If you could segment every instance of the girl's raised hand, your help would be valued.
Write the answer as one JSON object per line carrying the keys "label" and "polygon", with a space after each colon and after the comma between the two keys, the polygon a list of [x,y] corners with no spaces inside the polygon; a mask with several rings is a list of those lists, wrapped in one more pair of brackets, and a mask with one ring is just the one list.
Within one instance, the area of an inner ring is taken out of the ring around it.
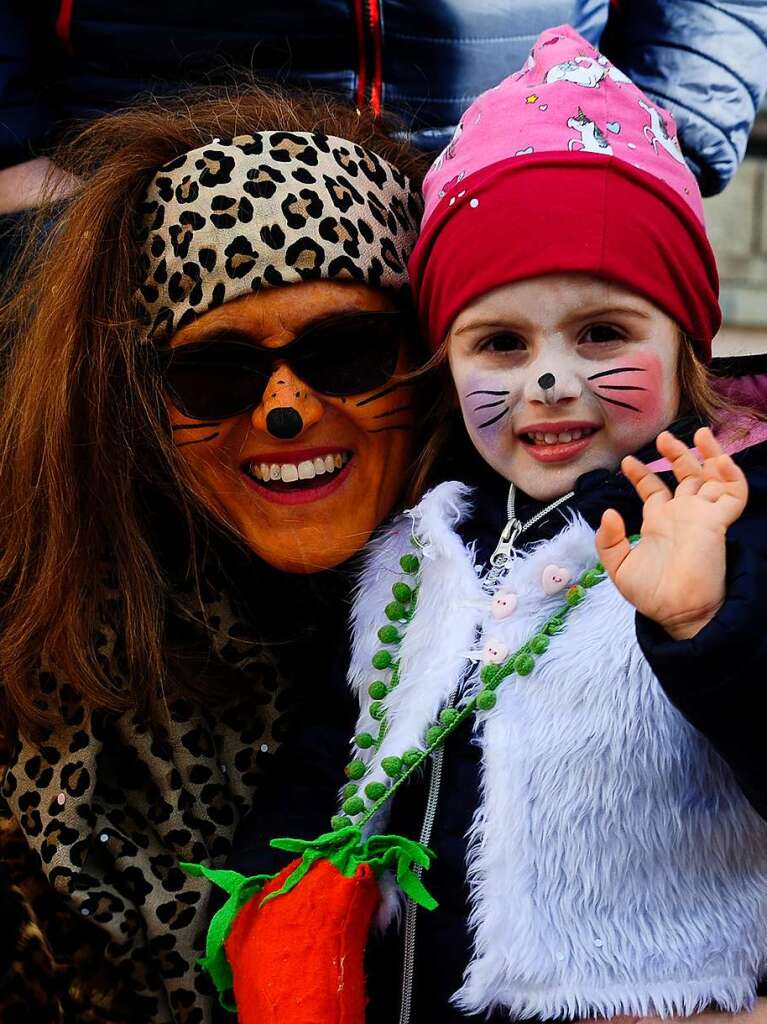
{"label": "girl's raised hand", "polygon": [[630,547],[622,517],[614,508],[605,511],[596,538],[597,552],[609,576],[624,597],[644,615],[661,625],[674,639],[687,639],[696,635],[715,615],[725,598],[725,537],[728,527],[743,513],[749,491],[745,476],[729,456],[724,453],[708,427],[697,430],[693,441],[703,459],[702,463],[686,445],[666,430],[657,439],[658,452],[669,461],[678,484],[674,493],[640,461],[630,455],[623,460],[622,469],[644,503],[640,544]]}

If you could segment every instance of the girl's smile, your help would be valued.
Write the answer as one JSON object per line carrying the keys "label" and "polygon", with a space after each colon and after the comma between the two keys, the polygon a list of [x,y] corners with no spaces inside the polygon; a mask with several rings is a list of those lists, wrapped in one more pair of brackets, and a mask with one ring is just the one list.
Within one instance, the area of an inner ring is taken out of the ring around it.
{"label": "girl's smile", "polygon": [[454,321],[448,339],[448,358],[466,427],[477,451],[498,472],[538,500],[552,499],[571,489],[579,475],[597,468],[616,469],[622,457],[650,441],[675,418],[680,400],[677,376],[680,342],[678,326],[650,302],[623,287],[587,274],[551,274],[499,287],[467,306]]}

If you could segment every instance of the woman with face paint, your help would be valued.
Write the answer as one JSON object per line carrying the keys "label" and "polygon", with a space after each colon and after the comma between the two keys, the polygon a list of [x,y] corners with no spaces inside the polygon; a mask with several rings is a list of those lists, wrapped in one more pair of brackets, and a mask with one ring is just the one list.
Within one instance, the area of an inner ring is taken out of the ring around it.
{"label": "woman with face paint", "polygon": [[[687,1016],[709,1009],[748,1016],[767,970],[767,774],[761,697],[767,654],[763,623],[767,597],[767,456],[762,423],[717,401],[705,367],[720,320],[716,266],[703,226],[700,194],[676,144],[673,120],[566,25],[540,36],[525,67],[471,104],[454,140],[425,177],[425,221],[410,266],[423,326],[446,385],[416,490],[452,471],[372,545],[355,606],[351,681],[361,705],[346,782],[330,832],[309,843],[279,840],[297,859],[241,911],[225,949],[245,1007],[268,1006],[267,993],[282,993],[276,1018],[245,1013],[243,1020],[318,1021],[305,1008],[306,981],[331,968],[330,934],[347,959],[346,987],[360,986],[349,944],[371,902],[348,903],[343,926],[328,886],[358,895],[378,875],[380,929],[367,945],[368,1024]],[[281,914],[323,954],[304,949],[300,983],[285,985],[276,955],[261,976],[266,937]],[[353,1012],[332,1019],[362,1021],[360,1000]]]}
{"label": "woman with face paint", "polygon": [[[204,95],[116,114],[89,127],[59,158],[80,183],[73,197],[43,212],[22,266],[34,265],[3,307],[4,367],[0,469],[0,669],[2,709],[0,791],[0,1019],[25,1013],[36,1021],[207,1022],[213,1017],[213,989],[197,964],[210,911],[208,882],[181,872],[182,860],[222,867],[241,819],[259,803],[277,802],[276,828],[295,831],[294,815],[331,814],[355,713],[345,689],[349,571],[343,566],[393,507],[406,479],[414,442],[413,385],[399,378],[413,360],[406,267],[421,209],[417,188],[423,159],[368,116],[325,99],[254,89],[241,95]],[[304,772],[317,749],[334,769],[330,785],[315,770],[310,802]]]}

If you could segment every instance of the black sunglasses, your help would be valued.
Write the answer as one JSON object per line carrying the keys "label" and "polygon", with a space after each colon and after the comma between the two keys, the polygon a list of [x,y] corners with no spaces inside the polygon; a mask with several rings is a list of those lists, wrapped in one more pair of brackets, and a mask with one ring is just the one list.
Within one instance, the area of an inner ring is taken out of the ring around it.
{"label": "black sunglasses", "polygon": [[328,318],[311,327],[282,348],[267,349],[246,341],[222,338],[214,338],[157,352],[164,386],[174,404],[185,416],[200,420],[219,420],[235,416],[259,406],[276,364],[288,363],[296,375],[312,389],[329,396],[345,397],[375,390],[388,382],[395,371],[403,339],[412,328],[412,320],[404,311],[376,311]]}

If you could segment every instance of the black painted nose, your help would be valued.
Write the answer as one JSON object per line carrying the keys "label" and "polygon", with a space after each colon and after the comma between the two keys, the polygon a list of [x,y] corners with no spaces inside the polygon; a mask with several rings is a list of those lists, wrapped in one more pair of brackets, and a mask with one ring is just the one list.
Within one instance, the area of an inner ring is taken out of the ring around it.
{"label": "black painted nose", "polygon": [[296,409],[287,407],[273,409],[266,415],[266,425],[269,432],[274,436],[281,439],[288,439],[296,437],[303,428],[303,419]]}
{"label": "black painted nose", "polygon": [[555,385],[555,376],[551,373],[545,373],[539,377],[538,382],[539,386],[544,390],[549,390]]}

